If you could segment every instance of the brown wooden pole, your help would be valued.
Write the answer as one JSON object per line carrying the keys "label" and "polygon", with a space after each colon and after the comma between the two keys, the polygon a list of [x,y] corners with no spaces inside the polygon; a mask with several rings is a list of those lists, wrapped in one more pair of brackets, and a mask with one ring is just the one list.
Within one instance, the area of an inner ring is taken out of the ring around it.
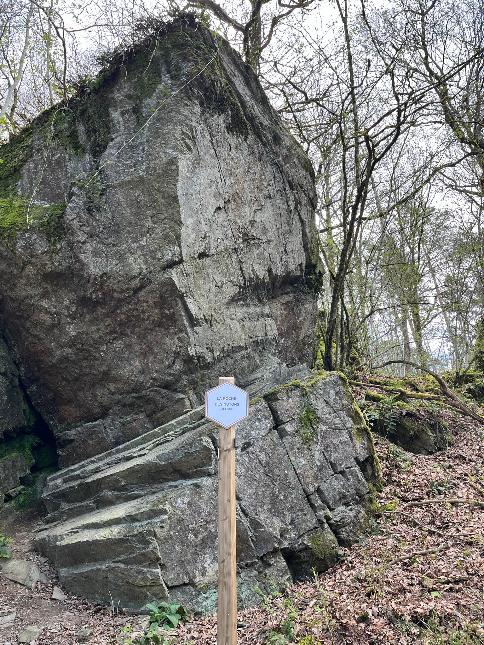
{"label": "brown wooden pole", "polygon": [[[236,469],[235,446],[235,425],[227,429],[221,427],[219,437],[219,472],[218,481],[219,485],[218,498],[218,548],[219,570],[218,599],[218,645],[236,645],[237,639],[237,589],[236,566]],[[236,380],[232,377],[219,377],[219,384],[228,383],[234,384]]]}

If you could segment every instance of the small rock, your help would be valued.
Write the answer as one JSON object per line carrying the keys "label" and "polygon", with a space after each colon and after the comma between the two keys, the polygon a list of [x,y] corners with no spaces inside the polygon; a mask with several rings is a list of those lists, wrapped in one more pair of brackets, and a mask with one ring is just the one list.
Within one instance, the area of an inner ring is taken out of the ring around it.
{"label": "small rock", "polygon": [[14,611],[15,612],[5,613],[0,613],[0,628],[2,629],[6,629],[12,626],[14,623],[16,616],[16,612]]}
{"label": "small rock", "polygon": [[18,640],[19,643],[29,644],[34,642],[40,635],[43,629],[36,626],[27,626],[27,627],[19,633]]}
{"label": "small rock", "polygon": [[63,592],[58,586],[54,586],[51,598],[58,601],[63,601],[67,599],[67,597]]}
{"label": "small rock", "polygon": [[31,561],[19,560],[10,560],[3,564],[1,570],[3,575],[7,578],[31,589],[35,587],[37,583],[45,578],[35,563]]}
{"label": "small rock", "polygon": [[91,636],[93,632],[92,628],[84,627],[79,629],[76,633],[75,637],[78,642],[87,642]]}

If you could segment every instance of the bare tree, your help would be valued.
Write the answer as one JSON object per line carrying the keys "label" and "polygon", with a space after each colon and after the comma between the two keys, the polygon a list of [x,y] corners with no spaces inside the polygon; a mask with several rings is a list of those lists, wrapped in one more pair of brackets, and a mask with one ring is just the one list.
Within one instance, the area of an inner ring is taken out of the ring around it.
{"label": "bare tree", "polygon": [[242,38],[242,49],[245,61],[253,68],[256,73],[260,72],[261,57],[272,42],[276,31],[281,23],[295,12],[303,12],[315,5],[316,0],[247,0],[243,2],[233,3],[231,8],[227,10],[214,0],[190,0],[186,6],[205,9],[222,23],[232,28]]}

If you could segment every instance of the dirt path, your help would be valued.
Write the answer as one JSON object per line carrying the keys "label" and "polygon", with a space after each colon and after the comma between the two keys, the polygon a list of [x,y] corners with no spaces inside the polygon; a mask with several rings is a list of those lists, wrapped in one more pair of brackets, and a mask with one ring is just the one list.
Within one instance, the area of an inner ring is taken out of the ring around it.
{"label": "dirt path", "polygon": [[[283,645],[290,642],[305,645],[373,644],[477,645],[484,642],[483,617],[484,562],[484,463],[482,431],[454,416],[455,444],[446,451],[430,457],[410,455],[382,440],[376,440],[386,485],[377,502],[378,521],[370,538],[346,552],[340,564],[311,582],[293,586],[285,597],[265,598],[262,607],[240,613],[239,645]],[[1,532],[13,536],[12,555],[16,558],[34,560],[50,580],[31,591],[0,576],[0,615],[16,612],[14,625],[0,631],[0,645],[16,644],[19,632],[28,625],[42,627],[38,645],[73,645],[84,642],[94,645],[123,644],[122,628],[129,624],[139,633],[141,619],[112,613],[109,609],[97,608],[74,597],[59,601],[51,599],[56,576],[45,561],[32,551],[31,537],[41,518],[32,513],[20,517],[4,513],[0,518]],[[216,641],[215,619],[210,617],[187,623],[165,641],[171,645],[214,645]]]}

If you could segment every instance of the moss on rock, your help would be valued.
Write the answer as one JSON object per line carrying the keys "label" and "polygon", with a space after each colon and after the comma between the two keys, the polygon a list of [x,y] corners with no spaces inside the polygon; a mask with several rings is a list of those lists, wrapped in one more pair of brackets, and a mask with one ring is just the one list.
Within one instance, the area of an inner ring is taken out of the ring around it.
{"label": "moss on rock", "polygon": [[351,408],[350,415],[354,424],[352,432],[353,438],[356,444],[362,443],[369,448],[370,456],[361,466],[368,481],[372,485],[379,489],[382,487],[383,482],[381,465],[376,452],[372,430],[367,422],[367,418],[355,400],[347,378],[340,374],[340,377],[343,382],[348,399],[351,403]]}
{"label": "moss on rock", "polygon": [[321,371],[317,371],[306,379],[303,380],[297,379],[292,380],[273,388],[263,395],[264,399],[270,398],[270,397],[283,391],[294,387],[303,390],[304,393],[308,394],[317,384],[331,376],[332,372]]}
{"label": "moss on rock", "polygon": [[310,548],[315,557],[320,561],[328,566],[328,567],[335,563],[338,558],[338,544],[333,534],[329,531],[323,531],[321,530],[311,535],[309,539]]}
{"label": "moss on rock", "polygon": [[404,449],[419,454],[432,454],[447,447],[452,443],[452,436],[447,425],[442,419],[438,409],[421,400],[415,400],[411,402],[392,401],[385,399],[377,403],[373,403],[366,407],[365,411],[371,425],[372,429]]}
{"label": "moss on rock", "polygon": [[42,230],[49,237],[53,237],[58,233],[61,219],[65,211],[65,204],[44,204],[32,203],[24,197],[17,195],[12,195],[8,197],[0,198],[0,239],[7,240],[15,239],[16,235],[20,232],[28,229],[31,227]]}
{"label": "moss on rock", "polygon": [[29,466],[33,465],[35,460],[34,453],[34,449],[41,443],[37,436],[30,434],[24,434],[10,439],[4,440],[0,445],[0,459],[6,458],[16,454],[22,455]]}
{"label": "moss on rock", "polygon": [[315,411],[308,405],[300,416],[299,419],[299,424],[298,433],[302,441],[306,445],[311,445],[315,441],[317,434],[317,429],[318,417]]}

